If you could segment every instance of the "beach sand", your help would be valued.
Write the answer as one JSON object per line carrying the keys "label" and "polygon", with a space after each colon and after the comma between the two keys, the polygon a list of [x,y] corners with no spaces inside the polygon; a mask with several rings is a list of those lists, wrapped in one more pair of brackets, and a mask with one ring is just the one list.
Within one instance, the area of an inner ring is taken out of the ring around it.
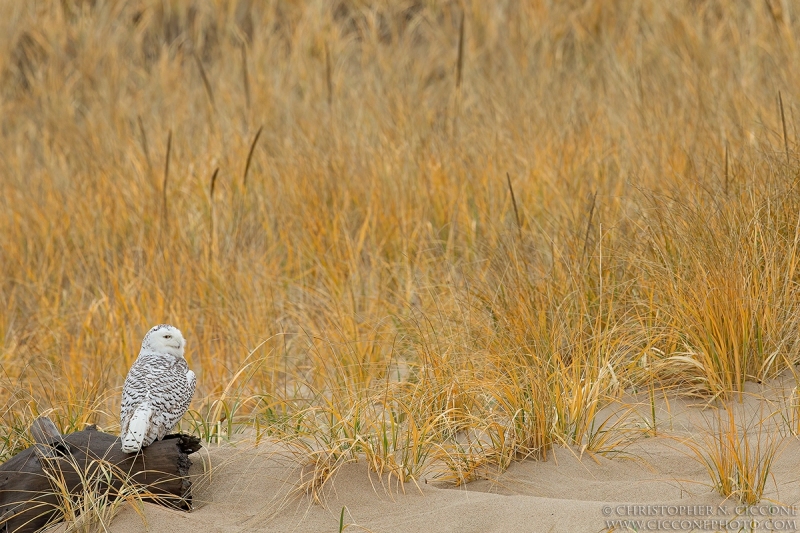
{"label": "beach sand", "polygon": [[[724,499],[714,490],[706,468],[682,440],[701,445],[712,431],[719,411],[699,400],[674,399],[657,401],[659,436],[638,439],[606,456],[566,447],[556,447],[544,461],[524,460],[513,463],[504,473],[486,474],[486,478],[456,488],[437,481],[435,473],[399,487],[397,481],[371,473],[364,461],[343,465],[323,490],[320,503],[305,494],[292,493],[300,478],[299,461],[280,443],[262,442],[258,447],[245,441],[206,449],[192,456],[196,476],[195,509],[189,513],[170,510],[149,504],[144,505],[146,524],[132,508],[124,508],[114,520],[110,531],[125,533],[140,531],[299,531],[338,531],[342,508],[347,531],[397,532],[405,531],[474,532],[570,532],[625,531],[608,520],[626,519],[651,520],[638,530],[718,530],[710,520],[744,520],[736,515],[738,502]],[[767,505],[777,504],[778,521],[767,524],[768,517],[755,516],[760,530],[796,531],[800,522],[795,515],[800,503],[800,444],[795,436],[784,433],[762,503],[752,511],[763,513]],[[769,389],[754,384],[736,407],[743,424],[754,423],[775,412],[788,394],[784,381]],[[767,442],[768,424],[762,424],[761,444]],[[622,404],[608,407],[607,413],[620,412]],[[781,426],[781,416],[772,416],[776,428]],[[707,520],[699,529],[691,520]],[[751,427],[751,442],[758,442]],[[642,417],[650,407],[642,404]]]}

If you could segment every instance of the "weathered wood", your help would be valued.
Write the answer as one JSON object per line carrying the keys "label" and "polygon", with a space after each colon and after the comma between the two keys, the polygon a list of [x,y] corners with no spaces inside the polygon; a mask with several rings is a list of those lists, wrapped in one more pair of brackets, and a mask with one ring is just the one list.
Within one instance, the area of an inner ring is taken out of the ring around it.
{"label": "weathered wood", "polygon": [[83,481],[95,475],[101,466],[114,473],[110,486],[115,490],[136,484],[143,494],[154,495],[144,499],[179,509],[189,510],[191,506],[191,481],[188,476],[191,461],[188,456],[201,448],[198,438],[182,434],[168,435],[162,440],[155,442],[136,455],[122,452],[119,438],[96,430],[94,426],[82,431],[62,436],[55,434],[45,421],[31,429],[37,443],[0,465],[0,533],[17,533],[34,532],[60,519],[59,508],[62,504],[54,480],[62,481],[71,494],[80,494],[83,489]]}
{"label": "weathered wood", "polygon": [[36,443],[46,444],[47,443],[61,438],[61,434],[51,419],[45,416],[42,416],[35,419],[30,428],[31,435]]}
{"label": "weathered wood", "polygon": [[39,458],[53,458],[62,455],[68,451],[67,445],[63,442],[61,434],[53,422],[47,417],[39,417],[31,424],[30,431],[35,443],[34,447],[34,451]]}

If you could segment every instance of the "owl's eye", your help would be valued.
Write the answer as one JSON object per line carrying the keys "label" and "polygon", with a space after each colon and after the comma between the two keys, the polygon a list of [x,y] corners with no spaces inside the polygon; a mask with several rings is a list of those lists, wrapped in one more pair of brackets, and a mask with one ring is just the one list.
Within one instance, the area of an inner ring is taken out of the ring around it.
{"label": "owl's eye", "polygon": [[168,334],[163,336],[165,337],[163,338],[167,339],[171,339],[172,337],[173,336]]}

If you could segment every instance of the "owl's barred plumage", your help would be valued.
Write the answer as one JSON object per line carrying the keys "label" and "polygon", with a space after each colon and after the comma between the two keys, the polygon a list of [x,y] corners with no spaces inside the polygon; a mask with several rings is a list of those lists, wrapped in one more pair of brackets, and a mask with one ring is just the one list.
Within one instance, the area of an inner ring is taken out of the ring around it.
{"label": "owl's barred plumage", "polygon": [[190,371],[184,356],[185,340],[178,329],[165,323],[152,328],[143,339],[141,351],[126,377],[123,392],[121,411],[121,430],[122,450],[129,453],[136,452],[158,439],[162,439],[180,420],[188,408],[195,390],[196,380],[194,372]]}

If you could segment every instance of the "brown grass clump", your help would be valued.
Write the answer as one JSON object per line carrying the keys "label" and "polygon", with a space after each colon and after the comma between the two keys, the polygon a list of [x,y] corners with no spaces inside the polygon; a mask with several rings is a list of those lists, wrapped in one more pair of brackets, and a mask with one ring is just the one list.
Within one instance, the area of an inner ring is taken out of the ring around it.
{"label": "brown grass clump", "polygon": [[0,407],[0,460],[24,446],[27,422],[47,410],[65,432],[92,422],[114,432],[122,382],[146,329],[165,320],[180,327],[189,341],[187,359],[198,375],[198,393],[183,426],[215,441],[247,428],[294,442],[327,469],[364,457],[375,470],[405,482],[438,464],[443,478],[461,484],[520,457],[544,457],[555,442],[600,451],[617,441],[596,417],[599,408],[628,388],[670,387],[680,392],[729,399],[741,393],[746,380],[764,379],[799,361],[798,245],[800,234],[796,117],[799,16],[730,0],[530,3],[380,1],[293,2],[112,0],[47,3],[0,1]]}

